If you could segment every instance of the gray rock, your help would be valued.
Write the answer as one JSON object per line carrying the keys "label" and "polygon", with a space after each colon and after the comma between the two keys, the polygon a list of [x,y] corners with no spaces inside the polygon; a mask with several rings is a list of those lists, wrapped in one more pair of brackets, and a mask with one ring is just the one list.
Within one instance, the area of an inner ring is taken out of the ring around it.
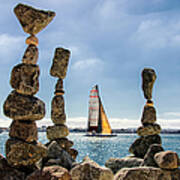
{"label": "gray rock", "polygon": [[61,79],[64,79],[66,76],[68,64],[69,63],[70,51],[68,49],[60,48],[56,48],[53,60],[53,63],[51,67],[50,72],[51,76],[57,77]]}
{"label": "gray rock", "polygon": [[140,136],[144,136],[151,135],[160,134],[161,130],[161,128],[159,124],[148,124],[143,126],[142,126],[137,129],[137,134]]}
{"label": "gray rock", "polygon": [[51,22],[55,15],[55,12],[49,11],[44,11],[33,8],[33,7],[22,4],[18,4],[14,9],[14,12],[19,21],[22,26],[24,31],[27,33],[35,35],[43,29]]}
{"label": "gray rock", "polygon": [[70,149],[74,144],[73,141],[69,140],[66,138],[60,138],[55,140],[61,148],[62,148],[66,150]]}
{"label": "gray rock", "polygon": [[158,167],[158,166],[154,159],[154,155],[159,152],[164,151],[163,147],[159,144],[152,144],[149,148],[144,158],[144,160],[141,165],[142,166],[147,166]]}
{"label": "gray rock", "polygon": [[150,68],[145,68],[142,72],[142,88],[144,93],[144,97],[147,99],[151,99],[152,97],[152,91],[154,83],[156,79],[156,74],[154,70]]}
{"label": "gray rock", "polygon": [[9,136],[13,138],[16,138],[21,139],[27,142],[30,142],[37,141],[38,137],[38,133],[36,123],[31,121],[13,121],[11,125],[10,126]]}
{"label": "gray rock", "polygon": [[38,54],[38,49],[35,45],[31,44],[27,47],[27,48],[22,59],[22,62],[26,64],[36,64],[37,63],[39,52]]}
{"label": "gray rock", "polygon": [[37,93],[39,89],[39,79],[38,81],[39,75],[39,66],[37,65],[27,64],[21,63],[23,64],[19,64],[13,68],[11,75],[11,78],[10,83],[13,89],[14,88],[18,93],[28,95],[33,95]]}
{"label": "gray rock", "polygon": [[155,144],[161,144],[161,137],[158,135],[152,135],[150,136],[144,136],[139,138],[135,140],[133,144],[130,146],[129,151],[129,152],[133,154],[137,157],[144,158],[144,157],[148,150],[150,146],[150,145]]}
{"label": "gray rock", "polygon": [[8,117],[15,120],[20,120],[22,121],[29,120],[31,121],[38,120],[42,119],[45,115],[45,104],[39,99],[35,97],[31,96],[24,95],[20,94],[15,91],[12,91],[10,95],[7,98],[4,103],[3,110],[4,108],[4,114]]}
{"label": "gray rock", "polygon": [[106,161],[105,165],[106,167],[111,169],[115,175],[120,169],[125,168],[129,168],[136,167],[140,166],[141,163],[142,165],[143,159],[132,156],[126,156],[128,157],[120,158],[110,158],[110,159]]}

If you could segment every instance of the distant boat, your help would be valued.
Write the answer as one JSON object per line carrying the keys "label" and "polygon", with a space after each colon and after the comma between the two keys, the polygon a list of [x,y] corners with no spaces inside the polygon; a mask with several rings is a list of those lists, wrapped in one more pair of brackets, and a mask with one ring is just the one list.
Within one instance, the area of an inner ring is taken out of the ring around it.
{"label": "distant boat", "polygon": [[98,85],[94,86],[90,92],[89,108],[88,123],[87,133],[86,136],[93,136],[106,137],[110,137],[117,136],[117,135],[112,133],[112,130],[107,117],[104,110],[99,94]]}

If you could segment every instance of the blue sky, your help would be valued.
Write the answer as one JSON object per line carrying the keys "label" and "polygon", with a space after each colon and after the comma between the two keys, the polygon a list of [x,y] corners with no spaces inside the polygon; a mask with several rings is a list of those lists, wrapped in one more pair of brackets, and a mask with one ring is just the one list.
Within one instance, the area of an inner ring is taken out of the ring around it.
{"label": "blue sky", "polygon": [[26,0],[18,1],[6,0],[0,7],[0,69],[1,75],[0,82],[1,86],[0,91],[1,113],[0,112],[1,125],[8,125],[12,121],[4,116],[2,106],[6,98],[12,89],[9,83],[11,71],[14,65],[20,63],[24,52],[26,48],[25,39],[29,36],[22,29],[13,12],[15,5],[19,3],[24,3],[40,9],[56,11],[56,16],[52,22],[42,31],[37,36],[39,39],[39,52],[40,54],[38,62],[41,72],[39,79],[40,83],[40,90],[36,95],[46,103],[46,117],[39,124],[50,124],[50,106],[53,95],[56,78],[50,76],[49,73],[55,48],[58,47],[63,47],[71,50],[71,57],[67,77],[64,82],[65,90],[66,112],[68,117],[67,122],[69,126],[81,127],[85,127],[87,123],[88,109],[88,98],[91,87],[98,84],[105,109],[113,127],[137,127],[140,123],[141,112],[145,102],[141,88],[141,81],[140,74],[144,67],[150,67],[154,68],[157,74],[157,79],[153,91],[153,98],[157,111],[158,123],[167,128],[180,128],[180,45],[180,0],[153,0],[149,1],[145,0],[86,0],[42,0],[34,1]]}

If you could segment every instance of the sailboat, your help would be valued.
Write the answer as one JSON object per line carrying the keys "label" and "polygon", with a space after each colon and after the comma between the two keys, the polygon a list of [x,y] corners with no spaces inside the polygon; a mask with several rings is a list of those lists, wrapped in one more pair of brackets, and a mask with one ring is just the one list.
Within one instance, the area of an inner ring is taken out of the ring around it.
{"label": "sailboat", "polygon": [[88,123],[87,133],[86,136],[93,136],[106,137],[110,137],[117,136],[117,135],[112,133],[112,130],[105,112],[99,95],[98,85],[95,85],[90,92],[89,108]]}

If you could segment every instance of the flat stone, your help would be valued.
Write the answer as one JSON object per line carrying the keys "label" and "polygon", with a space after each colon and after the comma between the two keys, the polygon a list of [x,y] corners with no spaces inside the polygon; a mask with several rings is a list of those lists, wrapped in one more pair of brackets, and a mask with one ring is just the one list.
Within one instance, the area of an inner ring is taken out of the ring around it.
{"label": "flat stone", "polygon": [[58,79],[58,80],[55,87],[55,94],[59,94],[63,95],[64,94],[63,85],[63,80],[62,79]]}
{"label": "flat stone", "polygon": [[162,152],[156,153],[154,157],[154,159],[160,168],[165,169],[174,169],[178,168],[178,164],[179,158],[176,152],[168,151],[164,151]]}
{"label": "flat stone", "polygon": [[21,63],[23,64],[19,64],[13,68],[11,75],[11,78],[10,83],[13,89],[14,88],[18,93],[28,95],[33,95],[37,93],[39,89],[39,79],[38,81],[40,71],[39,70],[39,66],[37,65],[27,64]]}
{"label": "flat stone", "polygon": [[71,180],[71,177],[69,173],[65,168],[58,166],[49,166],[51,167],[46,167],[41,170],[37,170],[31,174],[27,176],[26,180]]}
{"label": "flat stone", "polygon": [[78,151],[76,149],[72,148],[70,149],[67,150],[67,151],[71,156],[74,160],[75,160],[78,155]]}
{"label": "flat stone", "polygon": [[22,4],[18,4],[14,9],[14,12],[20,23],[23,28],[24,32],[34,35],[36,34],[46,27],[52,20],[55,16],[55,12],[49,11],[44,11],[33,8],[33,7]]}
{"label": "flat stone", "polygon": [[66,120],[65,110],[64,103],[64,99],[62,95],[58,95],[60,96],[56,96],[52,99],[51,106],[51,118],[54,124],[65,124]]}
{"label": "flat stone", "polygon": [[147,99],[151,99],[152,97],[152,91],[154,83],[156,79],[156,74],[154,70],[150,68],[145,68],[142,72],[142,89],[144,93],[144,97]]}
{"label": "flat stone", "polygon": [[23,121],[28,120],[35,121],[33,120],[38,120],[42,119],[45,115],[45,104],[39,99],[35,97],[31,96],[24,95],[20,94],[15,91],[12,91],[5,101],[4,104],[3,109],[4,107],[4,114],[8,117],[15,120],[19,120]]}
{"label": "flat stone", "polygon": [[149,136],[143,136],[135,140],[133,144],[130,146],[129,151],[131,153],[135,155],[135,157],[144,158],[144,157],[148,150],[150,146],[150,145],[155,144],[162,144],[161,141],[161,137],[158,135],[151,135]]}
{"label": "flat stone", "polygon": [[142,126],[137,129],[137,134],[140,136],[144,136],[151,135],[160,134],[161,130],[161,129],[160,125],[156,124],[147,124],[149,125]]}
{"label": "flat stone", "polygon": [[72,180],[113,180],[114,176],[112,172],[109,168],[102,167],[95,162],[91,160],[86,158],[82,163],[78,164],[72,169],[71,169],[70,173],[72,177]]}
{"label": "flat stone", "polygon": [[10,126],[9,136],[13,138],[15,138],[23,140],[27,142],[31,142],[39,140],[38,139],[38,133],[36,123],[31,121],[13,121],[11,125]]}
{"label": "flat stone", "polygon": [[39,42],[38,38],[36,36],[32,35],[30,36],[26,39],[26,44],[29,45],[33,45],[38,46]]}
{"label": "flat stone", "polygon": [[69,131],[67,127],[68,126],[62,125],[57,125],[53,126],[48,126],[47,129],[47,138],[50,140],[54,140],[65,137],[69,135]]}
{"label": "flat stone", "polygon": [[51,67],[50,72],[51,76],[57,77],[61,79],[64,79],[66,76],[68,64],[69,63],[70,51],[66,49],[62,48],[56,48],[53,60],[53,63]]}
{"label": "flat stone", "polygon": [[28,64],[36,64],[38,59],[39,53],[38,54],[38,49],[35,45],[31,44],[27,47],[27,48],[23,56],[22,61],[23,63]]}
{"label": "flat stone", "polygon": [[154,155],[159,152],[164,151],[163,147],[159,144],[154,144],[150,145],[150,146],[145,156],[144,155],[144,159],[141,165],[141,166],[145,166],[158,167],[158,166],[154,159]]}
{"label": "flat stone", "polygon": [[144,108],[142,115],[141,121],[143,125],[148,124],[152,124],[156,122],[156,110],[153,106],[149,105],[145,105]]}
{"label": "flat stone", "polygon": [[137,167],[141,165],[143,161],[143,159],[132,156],[126,156],[128,157],[120,158],[110,158],[110,159],[106,161],[105,165],[106,167],[111,169],[114,174],[116,174],[120,169],[124,168],[128,168]]}
{"label": "flat stone", "polygon": [[6,155],[8,163],[12,166],[18,167],[25,166],[31,166],[33,165],[42,158],[47,156],[47,149],[43,144],[39,143],[28,143],[21,141],[13,139],[8,139],[8,140],[6,143]]}

